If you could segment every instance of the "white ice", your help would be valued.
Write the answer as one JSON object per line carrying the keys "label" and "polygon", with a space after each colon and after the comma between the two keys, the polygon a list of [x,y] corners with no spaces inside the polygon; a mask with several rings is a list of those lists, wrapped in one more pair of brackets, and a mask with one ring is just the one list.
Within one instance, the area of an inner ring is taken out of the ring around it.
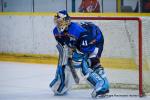
{"label": "white ice", "polygon": [[[54,96],[53,93],[49,87],[49,85],[50,81],[54,78],[56,67],[53,67],[56,65],[42,64],[28,64],[24,63],[8,62],[0,62],[0,100],[72,100],[93,100],[90,94],[92,90],[90,89],[75,90],[71,90],[67,95],[63,96]],[[138,92],[139,91],[134,90],[122,89],[110,89],[110,93],[107,95],[110,97],[106,98],[104,98],[102,99],[109,100],[127,100],[125,99],[132,100],[150,100],[150,97],[143,97],[141,98],[137,96]]]}

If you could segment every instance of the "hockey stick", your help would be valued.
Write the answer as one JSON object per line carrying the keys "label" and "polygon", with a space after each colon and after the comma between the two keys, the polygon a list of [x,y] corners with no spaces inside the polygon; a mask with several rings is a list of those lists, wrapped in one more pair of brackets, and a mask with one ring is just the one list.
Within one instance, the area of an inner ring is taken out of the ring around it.
{"label": "hockey stick", "polygon": [[71,58],[68,58],[68,63],[72,74],[76,84],[79,84],[79,78],[74,67],[73,66],[71,62]]}
{"label": "hockey stick", "polygon": [[74,67],[73,66],[71,62],[71,58],[68,57],[68,48],[67,47],[63,47],[61,44],[57,44],[56,46],[59,52],[59,59],[58,64],[63,66],[68,65],[72,74],[73,77],[76,84],[79,84],[79,78]]}

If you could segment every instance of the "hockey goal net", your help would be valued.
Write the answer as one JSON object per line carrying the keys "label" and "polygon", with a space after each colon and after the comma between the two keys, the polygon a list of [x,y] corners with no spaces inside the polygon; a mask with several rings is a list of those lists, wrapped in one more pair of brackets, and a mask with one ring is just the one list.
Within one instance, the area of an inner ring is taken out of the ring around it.
{"label": "hockey goal net", "polygon": [[[142,35],[143,35],[142,30],[142,18],[134,17],[72,17],[72,20],[76,22],[92,22],[99,26],[104,36],[105,43],[104,44],[104,49],[102,54],[101,63],[104,68],[107,75],[108,79],[111,84],[111,88],[120,88],[133,89],[137,89],[139,92],[139,96],[141,96],[145,93],[150,92],[150,86],[149,88],[150,83],[148,77],[150,76],[149,73],[149,67],[148,62],[149,60],[147,56],[148,49],[143,46],[144,42],[146,42],[147,38],[143,38]],[[83,83],[81,82],[81,84],[85,84]]]}

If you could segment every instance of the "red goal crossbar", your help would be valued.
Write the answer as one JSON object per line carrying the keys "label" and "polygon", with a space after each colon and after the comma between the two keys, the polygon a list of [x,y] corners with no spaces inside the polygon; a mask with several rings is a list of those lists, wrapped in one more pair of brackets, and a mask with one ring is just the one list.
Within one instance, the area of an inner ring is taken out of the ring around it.
{"label": "red goal crossbar", "polygon": [[142,97],[143,95],[143,90],[142,75],[142,19],[138,17],[71,17],[72,20],[134,20],[138,22],[138,35],[139,39],[138,43],[139,49],[138,47],[139,51],[138,49],[139,57],[139,96]]}

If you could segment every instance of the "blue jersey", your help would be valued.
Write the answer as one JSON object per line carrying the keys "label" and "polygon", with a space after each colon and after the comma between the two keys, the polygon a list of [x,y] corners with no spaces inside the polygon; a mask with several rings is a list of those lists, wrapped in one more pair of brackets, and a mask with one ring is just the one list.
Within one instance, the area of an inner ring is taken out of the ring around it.
{"label": "blue jersey", "polygon": [[[94,51],[95,47],[101,43],[103,46],[103,36],[99,28],[95,25],[91,23],[81,24],[81,25],[77,23],[73,22],[71,22],[71,23],[68,27],[68,29],[63,32],[59,32],[56,26],[53,31],[53,32],[56,39],[59,43],[63,45],[65,44],[69,46],[70,47],[76,48],[82,52],[85,53],[90,53]],[[96,41],[92,43],[91,43],[92,41]]]}
{"label": "blue jersey", "polygon": [[90,22],[86,22],[80,25],[87,30],[87,32],[81,35],[80,40],[80,47],[81,51],[85,52],[89,52],[90,53],[94,51],[95,47],[97,47],[101,49],[103,49],[104,40],[101,30],[98,28],[100,27],[98,27],[94,24]]}

